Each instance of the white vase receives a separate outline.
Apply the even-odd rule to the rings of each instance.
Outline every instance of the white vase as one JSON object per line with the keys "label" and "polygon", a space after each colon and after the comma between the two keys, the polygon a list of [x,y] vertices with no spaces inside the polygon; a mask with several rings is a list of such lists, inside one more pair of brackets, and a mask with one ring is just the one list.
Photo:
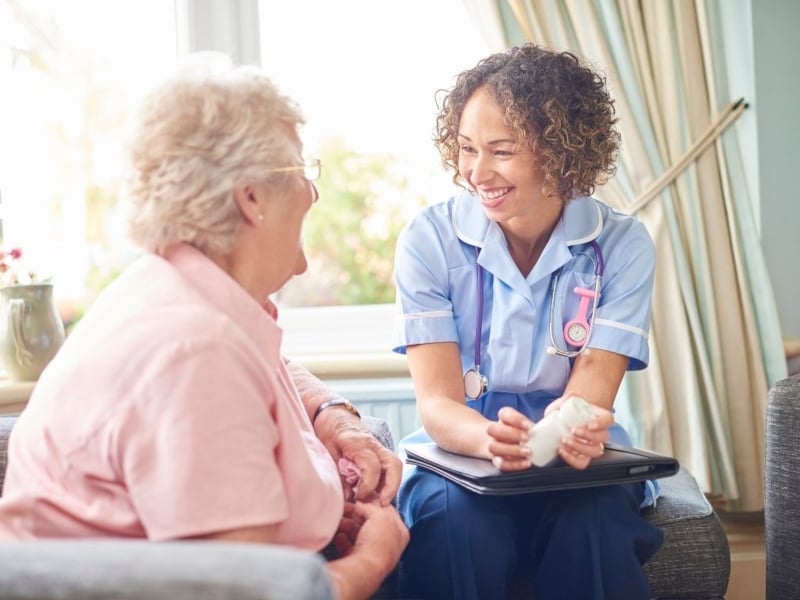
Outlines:
{"label": "white vase", "polygon": [[42,283],[36,284],[11,285],[0,289],[0,359],[11,381],[35,381],[63,344],[65,337],[64,326],[55,307],[52,284]]}

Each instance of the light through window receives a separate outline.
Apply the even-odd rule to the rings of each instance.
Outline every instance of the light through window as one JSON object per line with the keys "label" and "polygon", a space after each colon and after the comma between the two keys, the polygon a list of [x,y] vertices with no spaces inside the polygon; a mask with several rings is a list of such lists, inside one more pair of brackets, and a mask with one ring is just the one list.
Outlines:
{"label": "light through window", "polygon": [[21,247],[28,265],[42,277],[52,277],[65,320],[71,319],[69,304],[82,308],[134,255],[116,218],[121,162],[122,129],[139,94],[162,74],[162,70],[177,54],[174,3],[157,0],[138,0],[134,2],[108,2],[104,0],[28,0],[0,0],[0,184],[3,245]]}
{"label": "light through window", "polygon": [[322,199],[309,214],[305,229],[306,250],[309,257],[309,272],[291,281],[278,296],[281,303],[287,306],[392,303],[393,299],[392,264],[396,237],[403,225],[424,205],[445,199],[454,190],[450,178],[442,169],[432,141],[436,90],[450,86],[458,72],[470,66],[488,51],[462,0],[409,0],[402,2],[377,2],[373,0],[307,0],[303,2],[260,1],[263,66],[283,90],[301,104],[308,121],[304,134],[307,155],[321,156],[325,171],[318,184]]}

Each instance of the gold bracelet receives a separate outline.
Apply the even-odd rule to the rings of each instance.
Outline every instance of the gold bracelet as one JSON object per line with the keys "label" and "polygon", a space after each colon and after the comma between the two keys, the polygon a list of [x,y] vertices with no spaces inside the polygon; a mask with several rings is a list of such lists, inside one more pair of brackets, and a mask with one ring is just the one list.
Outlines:
{"label": "gold bracelet", "polygon": [[349,400],[342,398],[338,398],[329,400],[319,405],[314,414],[312,420],[312,426],[322,411],[331,407],[338,406],[342,406],[354,415],[360,419],[361,417],[359,412]]}

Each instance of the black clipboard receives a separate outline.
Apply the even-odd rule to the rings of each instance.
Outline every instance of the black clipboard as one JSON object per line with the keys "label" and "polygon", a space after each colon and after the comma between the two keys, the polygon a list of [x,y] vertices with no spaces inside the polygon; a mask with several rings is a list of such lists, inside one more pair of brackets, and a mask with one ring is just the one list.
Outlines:
{"label": "black clipboard", "polygon": [[609,485],[656,479],[671,476],[677,473],[679,466],[677,459],[642,449],[606,443],[604,455],[592,460],[586,470],[575,469],[559,458],[544,466],[515,472],[501,472],[489,460],[456,454],[443,450],[433,442],[409,444],[405,449],[407,464],[417,465],[434,472],[478,494],[491,495],[512,495]]}

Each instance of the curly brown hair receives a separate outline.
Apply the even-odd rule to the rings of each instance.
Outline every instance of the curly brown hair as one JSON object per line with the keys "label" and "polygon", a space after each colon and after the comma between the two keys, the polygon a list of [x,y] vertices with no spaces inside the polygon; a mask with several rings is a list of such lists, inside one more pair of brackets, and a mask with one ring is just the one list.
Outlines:
{"label": "curly brown hair", "polygon": [[567,200],[573,197],[592,195],[596,186],[606,182],[614,173],[620,136],[614,126],[616,122],[614,103],[607,91],[604,77],[582,64],[571,52],[554,52],[533,44],[525,44],[484,58],[474,67],[460,73],[452,90],[439,90],[445,93],[439,107],[433,139],[445,168],[454,171],[453,182],[462,185],[458,170],[459,145],[458,135],[459,123],[465,104],[478,88],[486,87],[504,112],[507,126],[514,132],[519,143],[528,145],[542,168],[544,179],[544,193]]}

